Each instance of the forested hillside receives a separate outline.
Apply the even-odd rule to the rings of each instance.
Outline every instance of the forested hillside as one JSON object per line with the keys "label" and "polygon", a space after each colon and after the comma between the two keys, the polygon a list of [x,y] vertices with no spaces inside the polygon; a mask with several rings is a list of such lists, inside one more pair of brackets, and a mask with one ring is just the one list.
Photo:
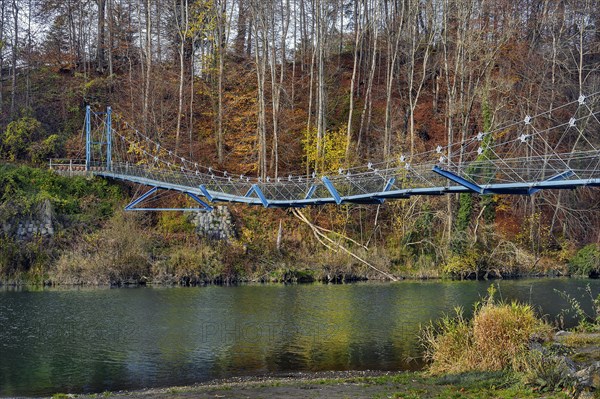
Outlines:
{"label": "forested hillside", "polygon": [[[4,0],[0,2],[0,156],[4,163],[45,166],[50,157],[78,158],[83,154],[82,128],[85,105],[100,109],[109,105],[133,125],[180,154],[203,165],[242,174],[273,178],[294,173],[323,173],[376,161],[384,161],[450,144],[579,98],[600,91],[600,8],[594,0],[435,1],[341,0],[95,0]],[[148,215],[124,218],[117,210],[134,189],[121,185],[113,211],[98,216],[96,231],[73,233],[75,221],[61,224],[76,239],[63,242],[85,260],[111,246],[109,236],[97,240],[84,234],[126,234],[128,223],[148,235],[146,242],[131,242],[140,258],[112,263],[144,263],[143,269],[98,281],[140,280],[142,276],[170,276],[175,279],[217,280],[239,275],[261,280],[279,270],[277,277],[306,266],[318,277],[379,274],[335,246],[341,245],[382,270],[396,275],[469,277],[560,270],[594,274],[600,270],[600,190],[591,188],[539,193],[532,197],[472,196],[418,197],[377,206],[326,207],[302,212],[336,243],[328,245],[310,228],[285,211],[232,207],[239,233],[236,243],[213,245],[195,237],[185,216]],[[65,258],[59,251],[49,258],[12,258],[5,244],[3,270],[4,276],[30,270],[39,263],[41,279],[48,273],[56,280],[68,280],[68,265],[82,261]],[[16,193],[51,190],[19,186],[13,167],[0,170],[3,207],[15,212],[0,213],[1,223],[32,210],[9,201]],[[96,182],[96,186],[80,191],[91,198],[99,194]],[[75,191],[77,209],[70,214],[87,214]],[[209,259],[215,260],[209,274],[198,268]],[[56,205],[63,200],[57,193],[44,197]],[[16,245],[6,227],[2,241]],[[598,147],[600,136],[585,138]],[[583,255],[575,253],[588,244]]]}

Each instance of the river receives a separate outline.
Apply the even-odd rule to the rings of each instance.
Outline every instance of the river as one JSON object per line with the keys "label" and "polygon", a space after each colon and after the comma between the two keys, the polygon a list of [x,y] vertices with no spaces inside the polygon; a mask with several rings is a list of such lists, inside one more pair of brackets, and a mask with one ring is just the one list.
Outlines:
{"label": "river", "polygon": [[[59,392],[84,393],[190,384],[220,378],[301,371],[344,370],[407,370],[421,367],[418,336],[419,327],[460,305],[470,312],[473,304],[484,296],[491,282],[436,281],[432,282],[403,281],[395,283],[359,283],[343,285],[244,285],[231,287],[215,286],[188,288],[166,288],[152,287],[109,289],[90,288],[52,289],[0,288],[0,396],[24,395],[28,396],[47,395]],[[589,283],[595,296],[600,292],[600,280],[554,279],[522,279],[495,282],[503,299],[515,299],[533,304],[553,322],[567,304],[556,289],[582,299],[583,287]]]}

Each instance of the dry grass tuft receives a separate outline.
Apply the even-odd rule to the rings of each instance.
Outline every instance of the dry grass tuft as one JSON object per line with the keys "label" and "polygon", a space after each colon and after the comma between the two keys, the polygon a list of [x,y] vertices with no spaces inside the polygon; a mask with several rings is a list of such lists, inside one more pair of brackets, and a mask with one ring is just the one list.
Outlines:
{"label": "dry grass tuft", "polygon": [[493,296],[495,291],[491,288],[489,297],[482,303],[476,305],[473,318],[469,321],[465,320],[462,309],[457,309],[455,317],[446,316],[435,325],[431,324],[423,330],[422,341],[425,348],[425,357],[430,363],[429,370],[432,374],[453,373],[459,373],[471,371],[495,371],[517,367],[514,363],[521,355],[527,351],[529,340],[534,336],[549,334],[551,327],[536,316],[532,306],[515,302],[511,303],[495,302]]}

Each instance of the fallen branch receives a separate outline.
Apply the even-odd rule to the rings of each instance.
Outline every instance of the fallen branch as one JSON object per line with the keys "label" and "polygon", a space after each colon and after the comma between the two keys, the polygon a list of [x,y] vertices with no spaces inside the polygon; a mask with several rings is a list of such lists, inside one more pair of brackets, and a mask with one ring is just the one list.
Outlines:
{"label": "fallen branch", "polygon": [[389,273],[383,271],[374,266],[370,263],[363,259],[346,248],[342,245],[336,242],[322,232],[321,230],[329,231],[326,229],[320,228],[309,221],[308,218],[297,209],[293,208],[292,213],[299,219],[309,226],[317,240],[326,247],[336,252],[336,250],[322,240],[325,240],[331,244],[369,267],[385,276],[393,281],[399,281],[396,277]]}

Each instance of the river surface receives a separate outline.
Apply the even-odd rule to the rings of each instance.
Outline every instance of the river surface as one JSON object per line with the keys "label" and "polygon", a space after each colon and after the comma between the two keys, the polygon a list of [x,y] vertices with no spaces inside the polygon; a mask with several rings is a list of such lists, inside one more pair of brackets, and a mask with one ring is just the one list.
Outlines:
{"label": "river surface", "polygon": [[[419,327],[460,305],[470,312],[473,304],[484,296],[491,282],[404,282],[394,283],[360,283],[344,285],[247,285],[230,287],[85,289],[46,289],[40,290],[0,288],[0,396],[27,395],[50,395],[57,392],[83,393],[189,384],[221,378],[301,371],[343,370],[407,370],[421,367],[418,336]],[[600,292],[600,281],[567,279],[524,279],[497,282],[501,298],[532,303],[553,322],[567,303],[555,290],[564,291],[578,298],[583,298],[583,288],[589,283],[595,296]]]}

